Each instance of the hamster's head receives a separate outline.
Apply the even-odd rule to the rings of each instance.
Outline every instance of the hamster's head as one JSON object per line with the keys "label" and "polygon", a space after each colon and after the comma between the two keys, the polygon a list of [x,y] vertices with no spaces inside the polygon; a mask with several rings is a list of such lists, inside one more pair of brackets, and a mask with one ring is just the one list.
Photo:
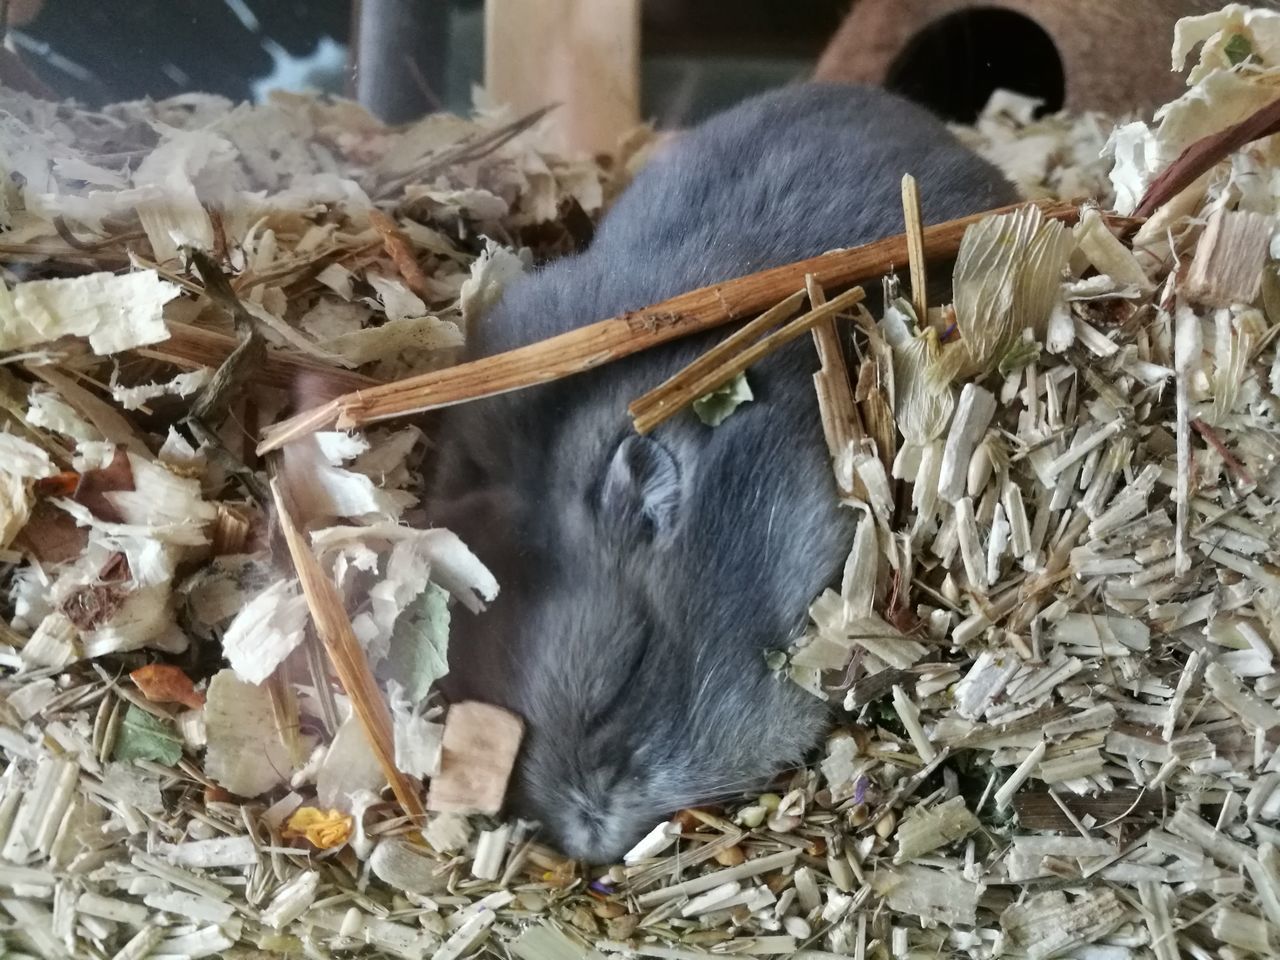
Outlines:
{"label": "hamster's head", "polygon": [[654,825],[682,808],[725,800],[761,788],[789,766],[799,764],[824,724],[821,704],[786,679],[772,674],[765,665],[763,633],[745,645],[742,637],[719,636],[715,622],[690,620],[685,608],[648,595],[643,579],[615,567],[563,570],[564,579],[544,595],[531,612],[526,650],[536,651],[518,688],[515,705],[527,720],[527,738],[514,781],[513,811],[541,823],[543,836],[568,856],[596,863],[615,862]]}
{"label": "hamster's head", "polygon": [[766,664],[767,651],[784,647],[804,628],[806,608],[837,569],[847,549],[847,536],[822,497],[797,494],[795,484],[821,484],[830,474],[819,456],[813,477],[798,469],[794,436],[779,436],[777,449],[762,447],[745,414],[712,431],[699,424],[668,430],[661,439],[637,436],[614,418],[602,427],[595,402],[556,406],[560,415],[520,416],[531,408],[510,402],[498,420],[478,406],[466,415],[465,438],[448,432],[441,442],[476,443],[479,449],[450,459],[473,486],[463,508],[437,520],[453,529],[495,573],[503,590],[483,615],[457,610],[451,630],[447,696],[496,702],[523,717],[527,730],[509,794],[509,811],[540,823],[543,838],[569,856],[597,863],[614,862],[655,824],[679,809],[742,796],[804,761],[827,719],[824,705]]}

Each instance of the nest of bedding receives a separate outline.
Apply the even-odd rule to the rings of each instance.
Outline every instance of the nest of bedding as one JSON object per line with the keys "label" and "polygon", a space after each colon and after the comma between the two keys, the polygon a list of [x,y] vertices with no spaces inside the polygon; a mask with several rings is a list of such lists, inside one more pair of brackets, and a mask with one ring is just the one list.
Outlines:
{"label": "nest of bedding", "polygon": [[[588,872],[537,844],[529,825],[498,817],[520,724],[482,707],[447,708],[437,697],[454,605],[481,606],[502,588],[454,535],[416,527],[415,479],[428,442],[413,426],[309,434],[266,463],[254,439],[286,409],[447,365],[504,283],[535,262],[579,247],[652,138],[642,130],[613,157],[565,159],[540,148],[537,121],[489,109],[388,129],[348,102],[289,95],[252,107],[200,95],[89,111],[0,93],[0,561],[4,617],[0,627],[0,952],[13,957],[491,956],[546,960],[634,956],[1229,958],[1280,954],[1280,528],[1280,274],[1280,142],[1266,135],[1215,156],[1134,232],[1115,232],[1101,209],[1127,215],[1184,150],[1271,106],[1280,83],[1280,14],[1235,7],[1178,24],[1173,68],[1192,57],[1186,93],[1150,119],[1035,116],[1035,104],[1002,92],[965,136],[1036,198],[1093,197],[1070,228],[1030,207],[969,226],[954,273],[954,304],[912,307],[889,281],[884,314],[858,323],[854,402],[876,428],[834,461],[862,513],[842,587],[814,599],[811,630],[772,667],[833,705],[840,721],[814,761],[771,793],[661,823],[620,865]],[[750,398],[738,381],[695,405],[713,423]]]}

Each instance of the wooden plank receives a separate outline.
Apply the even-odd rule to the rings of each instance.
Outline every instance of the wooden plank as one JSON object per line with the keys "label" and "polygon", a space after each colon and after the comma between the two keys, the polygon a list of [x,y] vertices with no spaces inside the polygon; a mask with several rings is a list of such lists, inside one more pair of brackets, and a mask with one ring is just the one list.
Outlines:
{"label": "wooden plank", "polygon": [[485,87],[491,101],[510,106],[520,115],[557,102],[561,105],[545,120],[556,147],[569,151],[612,151],[620,137],[638,125],[640,117],[640,0],[485,0]]}

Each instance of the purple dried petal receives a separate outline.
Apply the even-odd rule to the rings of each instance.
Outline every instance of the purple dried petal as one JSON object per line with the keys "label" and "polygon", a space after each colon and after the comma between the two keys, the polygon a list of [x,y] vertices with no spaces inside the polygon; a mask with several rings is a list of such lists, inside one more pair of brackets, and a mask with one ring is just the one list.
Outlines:
{"label": "purple dried petal", "polygon": [[864,802],[869,784],[868,778],[860,775],[855,784],[853,799],[854,803],[859,804]]}
{"label": "purple dried petal", "polygon": [[614,893],[614,887],[602,878],[590,882],[590,889],[601,894],[610,895]]}

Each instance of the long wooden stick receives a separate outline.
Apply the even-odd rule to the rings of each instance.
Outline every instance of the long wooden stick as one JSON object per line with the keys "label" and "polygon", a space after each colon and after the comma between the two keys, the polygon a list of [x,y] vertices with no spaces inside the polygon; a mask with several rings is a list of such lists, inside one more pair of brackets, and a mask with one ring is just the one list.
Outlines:
{"label": "long wooden stick", "polygon": [[[809,273],[825,290],[838,290],[880,276],[908,260],[905,234],[853,248],[835,251],[682,294],[655,305],[606,319],[508,352],[352,393],[302,412],[267,429],[258,452],[265,453],[306,434],[333,426],[348,429],[546,383],[594,368],[672,340],[700,333],[770,308],[803,285]],[[1014,211],[1025,204],[1016,204],[928,227],[924,232],[924,255],[936,258],[954,257],[967,227],[987,217]],[[1046,218],[1074,222],[1078,216],[1078,202],[1036,201]],[[1110,218],[1112,223],[1129,226],[1136,222],[1128,218]]]}

